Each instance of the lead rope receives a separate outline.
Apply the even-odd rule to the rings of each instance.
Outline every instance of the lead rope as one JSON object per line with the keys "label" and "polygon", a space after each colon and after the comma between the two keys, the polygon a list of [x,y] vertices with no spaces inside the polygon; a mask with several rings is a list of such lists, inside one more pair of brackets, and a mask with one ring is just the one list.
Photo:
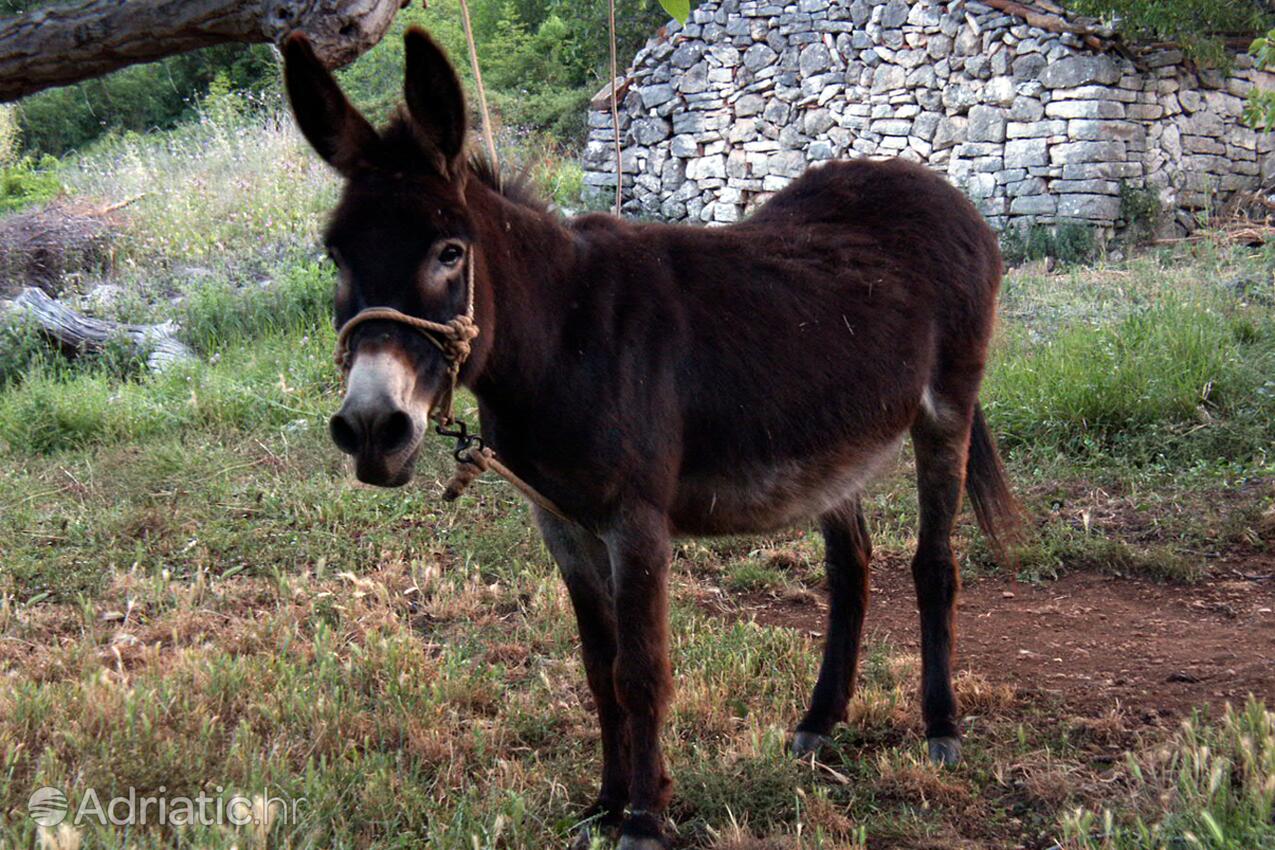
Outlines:
{"label": "lead rope", "polygon": [[557,505],[504,465],[478,435],[470,434],[465,423],[454,418],[454,397],[461,367],[472,351],[472,342],[480,332],[474,320],[474,263],[471,256],[466,265],[466,305],[464,311],[444,324],[413,316],[388,307],[369,307],[359,312],[343,325],[337,336],[335,359],[345,376],[350,368],[349,338],[356,327],[368,321],[376,320],[393,321],[413,328],[437,347],[448,364],[448,376],[445,388],[430,415],[437,423],[436,431],[441,435],[455,438],[457,443],[453,456],[458,466],[444,488],[443,499],[455,501],[480,474],[490,471],[502,477],[532,503],[561,519],[571,521]]}

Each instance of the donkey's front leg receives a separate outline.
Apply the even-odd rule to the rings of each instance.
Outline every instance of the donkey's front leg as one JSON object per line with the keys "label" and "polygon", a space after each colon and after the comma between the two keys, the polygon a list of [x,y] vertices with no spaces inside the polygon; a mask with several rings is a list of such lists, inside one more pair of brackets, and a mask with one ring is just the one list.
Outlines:
{"label": "donkey's front leg", "polygon": [[[601,734],[603,764],[601,786],[598,798],[585,814],[587,820],[595,819],[603,827],[617,827],[622,822],[628,799],[629,773],[625,721],[615,688],[614,671],[617,651],[615,606],[613,599],[609,553],[602,540],[578,525],[564,521],[537,507],[535,516],[547,547],[559,566],[575,611],[588,682],[595,701]],[[577,836],[577,845],[588,847],[591,841],[590,829],[586,827]]]}
{"label": "donkey's front leg", "polygon": [[615,529],[604,536],[611,560],[616,602],[618,650],[615,666],[615,692],[627,716],[630,769],[629,780],[630,812],[623,825],[620,850],[652,850],[666,846],[663,833],[663,813],[671,795],[671,781],[665,770],[659,739],[660,728],[673,687],[669,657],[667,576],[671,553],[667,517],[651,508],[629,513]]}

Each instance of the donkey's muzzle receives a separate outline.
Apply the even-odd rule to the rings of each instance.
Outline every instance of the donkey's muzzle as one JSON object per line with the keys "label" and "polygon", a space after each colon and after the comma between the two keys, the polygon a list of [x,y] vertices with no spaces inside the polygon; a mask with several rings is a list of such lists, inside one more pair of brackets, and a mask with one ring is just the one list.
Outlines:
{"label": "donkey's muzzle", "polygon": [[365,405],[353,404],[348,400],[330,420],[329,428],[332,439],[340,450],[354,458],[356,476],[360,481],[380,486],[399,486],[410,481],[416,450],[423,434],[423,428],[407,411],[392,405]]}

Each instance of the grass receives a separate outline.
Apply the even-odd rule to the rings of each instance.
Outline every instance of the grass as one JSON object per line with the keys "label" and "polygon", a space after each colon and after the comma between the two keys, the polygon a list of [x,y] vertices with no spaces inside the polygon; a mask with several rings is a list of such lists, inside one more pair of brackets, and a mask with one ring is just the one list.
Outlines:
{"label": "grass", "polygon": [[[119,139],[63,167],[58,179],[74,191],[113,202],[140,193],[121,236],[116,273],[137,295],[117,308],[129,319],[177,319],[200,361],[159,375],[122,356],[63,361],[26,329],[6,329],[0,353],[0,845],[73,847],[560,847],[594,790],[598,744],[566,594],[518,499],[506,485],[480,480],[456,506],[434,498],[448,471],[445,452],[426,452],[419,485],[391,493],[354,485],[324,431],[338,391],[331,361],[330,266],[314,257],[314,238],[334,185],[275,114],[229,104],[200,124],[165,136]],[[896,645],[869,644],[851,719],[820,764],[793,762],[784,750],[818,666],[818,635],[719,615],[706,602],[725,592],[794,599],[821,584],[821,545],[810,527],[764,537],[679,542],[671,611],[678,690],[664,738],[678,788],[673,810],[682,846],[723,848],[1061,846],[1069,848],[1258,847],[1271,843],[1271,717],[1259,702],[1194,719],[1176,733],[1135,735],[1120,718],[1076,718],[1062,706],[974,674],[957,677],[973,745],[961,770],[941,772],[924,762],[915,685],[920,660]],[[1083,568],[1168,581],[1210,581],[1216,552],[1270,550],[1275,334],[1268,300],[1274,256],[1202,243],[1054,274],[1028,268],[1011,275],[984,399],[1038,532],[1022,553],[1024,576],[1036,581]],[[118,793],[305,798],[299,816],[251,826],[116,829],[92,824],[43,834],[25,813],[29,794],[44,784],[67,790],[73,804]],[[914,544],[916,510],[907,454],[866,499],[875,546],[887,562],[905,560]],[[958,545],[969,578],[997,569],[972,533]],[[1240,293],[1225,284],[1240,276],[1257,282]],[[461,414],[475,419],[473,399],[462,397]]]}

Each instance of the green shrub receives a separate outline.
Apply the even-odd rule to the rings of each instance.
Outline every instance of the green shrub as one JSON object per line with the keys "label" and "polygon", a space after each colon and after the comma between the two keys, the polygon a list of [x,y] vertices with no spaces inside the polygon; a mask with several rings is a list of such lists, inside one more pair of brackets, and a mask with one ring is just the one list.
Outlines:
{"label": "green shrub", "polygon": [[1164,215],[1164,208],[1155,190],[1147,187],[1136,187],[1126,182],[1121,182],[1120,193],[1120,216],[1125,223],[1124,240],[1135,245],[1141,244],[1153,238]]}
{"label": "green shrub", "polygon": [[129,67],[108,75],[68,86],[44,91],[20,100],[20,121],[27,150],[61,155],[73,149],[82,149],[107,133],[169,128],[194,115],[196,107],[215,79],[222,78],[234,90],[258,90],[273,86],[279,75],[271,48],[266,45],[225,45],[169,57],[158,62]]}
{"label": "green shrub", "polygon": [[1190,58],[1204,65],[1224,65],[1229,57],[1222,37],[1238,34],[1255,35],[1271,24],[1271,12],[1253,0],[1130,0],[1065,0],[1064,6],[1075,12],[1100,18],[1113,24],[1120,34],[1130,41],[1170,41],[1180,44]]}
{"label": "green shrub", "polygon": [[56,170],[59,164],[57,160],[50,156],[41,157],[38,161],[29,156],[25,156],[12,163],[0,164],[0,213],[8,212],[32,204],[46,201],[60,194],[63,189]]}
{"label": "green shrub", "polygon": [[[1244,120],[1249,126],[1259,129],[1268,130],[1275,126],[1275,89],[1263,88],[1255,86],[1249,93],[1244,112]],[[1269,69],[1275,64],[1275,28],[1254,40],[1249,49],[1249,53],[1253,56],[1258,68]]]}
{"label": "green shrub", "polygon": [[1084,222],[1065,221],[1054,225],[1034,224],[1007,228],[1001,235],[1001,249],[1005,261],[1010,267],[1029,261],[1050,258],[1067,265],[1083,264],[1091,261],[1097,256],[1099,245],[1095,230],[1092,225]]}

